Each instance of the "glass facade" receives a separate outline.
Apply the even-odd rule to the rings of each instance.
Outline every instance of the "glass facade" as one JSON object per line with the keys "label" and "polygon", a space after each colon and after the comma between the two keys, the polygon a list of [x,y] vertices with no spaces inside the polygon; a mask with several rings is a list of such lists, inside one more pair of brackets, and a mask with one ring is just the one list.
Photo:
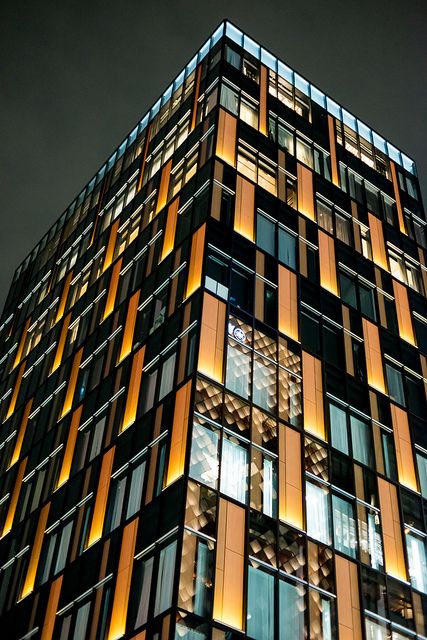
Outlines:
{"label": "glass facade", "polygon": [[248,638],[259,640],[411,639],[427,637],[427,336],[425,219],[414,162],[228,21],[222,23],[17,270],[0,321],[0,615],[9,638],[205,640]]}

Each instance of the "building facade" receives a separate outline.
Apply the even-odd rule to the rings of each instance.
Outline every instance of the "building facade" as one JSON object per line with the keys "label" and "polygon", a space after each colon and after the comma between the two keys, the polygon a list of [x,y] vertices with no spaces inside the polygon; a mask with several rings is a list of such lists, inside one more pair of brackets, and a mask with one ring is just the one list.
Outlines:
{"label": "building facade", "polygon": [[230,23],[224,21],[16,271],[1,321],[0,448],[0,613],[5,638],[234,640],[244,636],[258,640],[410,639],[427,637],[427,411],[426,227],[414,162]]}

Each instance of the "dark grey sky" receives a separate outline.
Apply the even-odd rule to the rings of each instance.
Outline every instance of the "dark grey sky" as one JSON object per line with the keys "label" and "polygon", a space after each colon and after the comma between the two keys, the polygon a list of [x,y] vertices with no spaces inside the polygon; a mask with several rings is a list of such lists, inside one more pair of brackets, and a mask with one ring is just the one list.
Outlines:
{"label": "dark grey sky", "polygon": [[346,0],[261,0],[257,1],[209,0],[102,0],[39,0],[2,0],[0,11],[0,309],[4,302],[14,270],[109,155],[223,18],[228,18],[409,155],[416,160],[426,201],[427,161],[425,150],[427,134],[426,44],[427,10],[426,0]]}

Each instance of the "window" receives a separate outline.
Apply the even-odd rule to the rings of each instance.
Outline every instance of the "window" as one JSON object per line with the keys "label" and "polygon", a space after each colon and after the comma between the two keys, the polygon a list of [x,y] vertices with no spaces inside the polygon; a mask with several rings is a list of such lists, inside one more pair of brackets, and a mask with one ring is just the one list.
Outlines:
{"label": "window", "polygon": [[426,541],[425,537],[420,536],[409,530],[406,530],[406,544],[408,557],[409,571],[412,586],[423,593],[427,594],[427,564]]}
{"label": "window", "polygon": [[190,476],[195,479],[211,487],[216,488],[218,477],[218,470],[219,464],[218,460],[219,446],[219,432],[196,422],[193,427],[190,463]]}
{"label": "window", "polygon": [[372,252],[370,236],[370,232],[369,228],[361,224],[359,225],[360,229],[361,239],[362,255],[366,258],[372,260]]}
{"label": "window", "polygon": [[313,168],[313,154],[312,150],[311,145],[301,139],[297,137],[296,142],[296,153],[297,159],[305,164],[311,168]]}
{"label": "window", "polygon": [[252,313],[253,303],[253,274],[243,269],[232,264],[229,296],[230,303],[243,310],[249,313]]}
{"label": "window", "polygon": [[225,53],[226,61],[236,68],[236,69],[240,70],[241,66],[241,58],[240,54],[235,51],[229,45],[225,45]]}
{"label": "window", "polygon": [[274,636],[274,624],[275,620],[274,607],[274,576],[266,571],[249,566],[248,571],[248,590],[247,613],[247,635],[257,640],[273,640]]}
{"label": "window", "polygon": [[160,551],[158,571],[157,574],[157,584],[154,608],[154,614],[155,616],[161,613],[170,607],[172,603],[172,595],[174,580],[174,575],[175,561],[177,542],[174,541]]}
{"label": "window", "polygon": [[317,220],[320,227],[321,227],[333,235],[333,221],[332,206],[326,204],[323,200],[317,199],[316,202],[317,216]]}
{"label": "window", "polygon": [[277,184],[277,166],[265,157],[259,155],[251,148],[246,145],[239,143],[237,157],[237,171],[241,173],[271,193],[276,194]]}
{"label": "window", "polygon": [[315,146],[314,149],[314,166],[315,170],[319,175],[323,176],[326,180],[331,181],[331,171],[330,154],[320,148]]}
{"label": "window", "polygon": [[253,380],[252,384],[253,394],[253,402],[266,410],[274,413],[276,408],[276,366],[256,353],[254,354],[253,369]]}
{"label": "window", "polygon": [[416,450],[416,455],[421,493],[424,498],[427,498],[427,454],[419,450]]}
{"label": "window", "polygon": [[280,261],[292,269],[296,269],[296,256],[297,236],[292,232],[281,225],[277,225],[276,221],[261,212],[257,212],[257,229],[256,240],[257,246],[273,256],[276,256],[276,234],[278,234],[278,257]]}
{"label": "window", "polygon": [[281,580],[279,582],[279,640],[304,640],[305,638],[305,589],[303,585],[294,583],[289,580]]}
{"label": "window", "polygon": [[329,502],[329,491],[327,487],[322,485],[318,485],[306,480],[306,511],[307,533],[309,536],[325,544],[330,544],[330,525]]}
{"label": "window", "polygon": [[279,122],[277,126],[277,137],[278,145],[290,154],[294,156],[294,134],[290,129],[283,125]]}
{"label": "window", "polygon": [[353,453],[353,457],[358,461],[373,469],[374,466],[372,432],[370,424],[361,418],[354,415],[350,415],[350,427]]}
{"label": "window", "polygon": [[297,269],[296,262],[296,251],[297,239],[296,235],[285,229],[279,226],[278,231],[278,255],[279,261],[283,262],[287,266],[295,270]]}
{"label": "window", "polygon": [[258,212],[257,217],[257,231],[256,242],[259,247],[268,253],[274,256],[276,251],[275,250],[275,234],[276,226],[274,220]]}
{"label": "window", "polygon": [[234,437],[228,437],[224,432],[222,444],[221,479],[221,484],[220,488],[221,492],[243,503],[247,503],[248,475],[248,450]]}
{"label": "window", "polygon": [[357,539],[356,536],[356,524],[354,514],[354,506],[350,501],[334,494],[332,497],[332,508],[334,528],[334,545],[337,550],[350,556],[356,558]]}
{"label": "window", "polygon": [[351,219],[348,217],[340,214],[336,212],[335,215],[336,233],[336,237],[343,242],[348,245],[352,245],[351,225]]}
{"label": "window", "polygon": [[331,443],[333,447],[345,454],[349,454],[349,446],[347,428],[347,417],[345,409],[330,401],[329,406],[329,415],[331,435]]}
{"label": "window", "polygon": [[235,91],[225,84],[221,85],[220,101],[221,105],[235,115],[239,114],[238,113],[239,105],[239,96],[237,91]]}
{"label": "window", "polygon": [[220,254],[211,249],[207,258],[205,284],[206,288],[227,301],[228,295],[228,260]]}
{"label": "window", "polygon": [[403,384],[402,375],[400,370],[388,363],[385,364],[388,389],[390,398],[395,401],[399,404],[406,406],[404,389]]}
{"label": "window", "polygon": [[239,112],[240,119],[247,123],[249,125],[255,128],[258,128],[258,106],[252,101],[241,96],[240,107],[240,114]]}
{"label": "window", "polygon": [[244,58],[243,61],[243,74],[252,80],[257,83],[259,82],[259,72],[258,68],[255,63],[254,63],[246,58]]}

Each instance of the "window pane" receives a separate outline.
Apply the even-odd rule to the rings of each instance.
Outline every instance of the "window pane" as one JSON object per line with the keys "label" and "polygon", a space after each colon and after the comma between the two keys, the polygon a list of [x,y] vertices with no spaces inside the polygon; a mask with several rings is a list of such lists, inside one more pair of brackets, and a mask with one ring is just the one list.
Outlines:
{"label": "window pane", "polygon": [[222,449],[221,476],[221,485],[220,490],[227,495],[241,502],[246,503],[247,497],[248,453],[244,447],[236,443],[224,436],[223,440]]}
{"label": "window pane", "polygon": [[313,166],[313,156],[311,147],[300,139],[298,137],[296,143],[297,159],[312,168]]}
{"label": "window pane", "polygon": [[229,87],[223,84],[221,86],[220,101],[221,105],[230,111],[235,115],[239,114],[238,113],[238,107],[239,99],[238,94]]}
{"label": "window pane", "polygon": [[412,586],[416,589],[424,593],[427,593],[427,566],[426,543],[425,539],[410,532],[406,533],[406,542],[408,557],[409,570]]}
{"label": "window pane", "polygon": [[306,508],[307,534],[317,540],[326,544],[330,544],[330,527],[329,504],[329,491],[325,488],[306,481]]}
{"label": "window pane", "polygon": [[427,456],[421,452],[417,452],[416,456],[417,460],[419,477],[421,493],[424,498],[427,498]]}
{"label": "window pane", "polygon": [[346,217],[336,214],[335,218],[336,220],[336,237],[340,240],[349,245],[351,244],[350,219]]}
{"label": "window pane", "polygon": [[262,214],[257,214],[257,245],[262,249],[274,256],[275,254],[275,224],[270,220]]}
{"label": "window pane", "polygon": [[332,446],[344,453],[348,454],[349,452],[347,426],[347,419],[345,410],[330,402],[329,411],[330,420],[331,438]]}
{"label": "window pane", "polygon": [[256,354],[254,355],[253,370],[253,402],[266,410],[274,413],[276,408],[276,366]]}
{"label": "window pane", "polygon": [[341,295],[342,300],[349,305],[357,309],[357,302],[356,285],[354,281],[351,277],[344,273],[340,273],[339,275]]}
{"label": "window pane", "polygon": [[286,150],[286,151],[292,155],[294,155],[294,141],[293,132],[289,130],[285,127],[279,123],[278,126],[278,142],[279,146]]}
{"label": "window pane", "polygon": [[161,550],[160,555],[157,582],[156,596],[154,610],[154,615],[157,615],[167,609],[172,604],[172,594],[174,578],[175,558],[177,544],[175,540],[165,548]]}
{"label": "window pane", "polygon": [[280,579],[279,584],[279,640],[304,640],[305,636],[304,629],[304,617],[305,607],[304,588],[300,585],[294,584]]}
{"label": "window pane", "polygon": [[228,389],[247,399],[249,398],[250,370],[250,363],[251,357],[250,352],[239,345],[230,340],[228,345],[227,354],[226,377],[226,385]]}
{"label": "window pane", "polygon": [[254,568],[250,566],[248,573],[248,591],[247,614],[247,635],[257,640],[273,640],[274,636],[274,576],[266,572]]}
{"label": "window pane", "polygon": [[373,447],[371,429],[370,425],[362,420],[352,415],[350,417],[350,423],[353,453],[353,457],[360,462],[371,467],[373,466]]}
{"label": "window pane", "polygon": [[375,304],[374,299],[374,290],[370,287],[368,287],[360,283],[359,286],[360,308],[361,312],[367,316],[375,322],[376,320]]}
{"label": "window pane", "polygon": [[354,517],[354,510],[353,506],[350,502],[339,497],[340,496],[332,495],[332,504],[334,528],[334,545],[337,550],[349,555],[354,558],[356,557],[356,548],[357,544],[356,533],[356,525]]}
{"label": "window pane", "polygon": [[332,208],[322,201],[317,199],[316,203],[318,224],[327,231],[332,234],[333,232],[333,223]]}
{"label": "window pane", "polygon": [[194,424],[193,428],[190,464],[190,476],[195,479],[200,481],[209,486],[216,488],[218,476],[218,454],[219,440],[218,433],[206,428],[199,424]]}
{"label": "window pane", "polygon": [[130,486],[126,517],[127,519],[133,515],[139,510],[141,502],[144,480],[146,462],[142,461],[138,466],[133,469],[131,477],[131,482]]}
{"label": "window pane", "polygon": [[249,125],[255,128],[258,128],[258,110],[257,106],[249,101],[242,97],[240,105],[240,118]]}
{"label": "window pane", "polygon": [[405,406],[405,398],[403,386],[402,376],[400,371],[392,366],[388,364],[385,365],[386,371],[387,381],[389,394],[391,399],[395,401],[404,406]]}
{"label": "window pane", "polygon": [[278,238],[278,254],[279,260],[289,267],[296,270],[296,237],[292,234],[285,230],[279,227]]}

